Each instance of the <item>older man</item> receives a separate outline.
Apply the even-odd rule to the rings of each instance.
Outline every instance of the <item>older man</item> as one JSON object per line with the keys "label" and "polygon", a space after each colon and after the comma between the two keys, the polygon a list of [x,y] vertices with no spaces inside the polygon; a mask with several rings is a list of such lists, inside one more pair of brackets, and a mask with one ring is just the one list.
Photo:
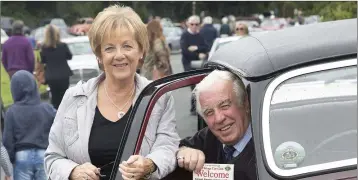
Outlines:
{"label": "older man", "polygon": [[[196,60],[203,59],[207,58],[206,57],[207,52],[208,54],[209,48],[204,39],[199,33],[200,20],[199,16],[194,15],[190,17],[189,17],[187,22],[188,28],[181,36],[180,42],[182,55],[182,60],[183,66],[185,71],[189,71],[192,70],[191,61]],[[191,102],[191,107],[190,111],[194,116],[195,112],[194,99],[192,97]],[[195,86],[191,86],[192,90]]]}
{"label": "older man", "polygon": [[[234,164],[234,180],[252,180],[256,179],[256,162],[250,122],[250,111],[248,99],[243,83],[239,78],[230,72],[224,71],[214,70],[196,86],[194,93],[197,100],[197,111],[204,119],[208,126],[198,132],[192,137],[181,140],[180,144],[180,148],[177,154],[178,163],[179,167],[183,168],[189,171],[200,171],[205,163]],[[180,171],[181,179],[184,173]]]}

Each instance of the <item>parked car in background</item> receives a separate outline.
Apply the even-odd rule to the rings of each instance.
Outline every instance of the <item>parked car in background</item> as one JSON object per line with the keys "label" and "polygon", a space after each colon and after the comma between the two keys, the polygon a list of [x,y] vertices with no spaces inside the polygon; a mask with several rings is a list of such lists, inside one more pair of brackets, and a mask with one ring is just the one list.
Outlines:
{"label": "parked car in background", "polygon": [[[357,19],[344,20],[319,23],[265,33],[257,37],[246,36],[222,47],[215,52],[204,67],[198,70],[174,74],[152,82],[141,92],[133,106],[126,125],[114,163],[115,168],[131,156],[139,153],[142,143],[146,143],[145,133],[150,118],[154,112],[154,107],[161,96],[169,92],[195,85],[215,69],[231,71],[242,81],[249,100],[252,135],[254,145],[257,179],[262,180],[289,180],[293,179],[312,180],[352,180],[357,179],[357,37]],[[194,174],[191,172],[181,171],[178,166],[169,180],[182,180],[181,174],[185,173]],[[121,173],[113,167],[112,179],[121,179]],[[331,32],[328,39],[325,32]]]}
{"label": "parked car in background", "polygon": [[[42,43],[45,37],[45,28],[47,27],[43,26],[41,27],[40,27],[36,29],[31,32],[30,37],[34,38],[38,43]],[[60,37],[61,39],[73,37],[75,36],[69,34],[68,32],[61,29],[59,29],[60,35]]]}
{"label": "parked car in background", "polygon": [[209,53],[208,58],[209,60],[210,58],[215,52],[216,51],[221,47],[224,45],[239,39],[242,37],[240,36],[232,36],[228,37],[216,38]]}
{"label": "parked car in background", "polygon": [[92,24],[93,20],[93,18],[88,17],[86,18],[81,18],[77,20],[77,24],[73,25],[69,30],[69,34],[70,33],[74,35],[86,35],[90,28]]}
{"label": "parked car in background", "polygon": [[54,25],[60,29],[62,31],[67,33],[68,31],[68,26],[65,21],[64,19],[60,18],[49,18],[42,20],[40,23],[40,27],[46,26],[48,24]]}
{"label": "parked car in background", "polygon": [[7,41],[9,37],[8,36],[4,30],[2,28],[1,31],[1,47],[5,42],[6,41]]}
{"label": "parked car in background", "polygon": [[260,27],[262,30],[267,31],[277,30],[285,28],[288,24],[284,18],[267,18],[265,19],[261,22]]}
{"label": "parked car in background", "polygon": [[166,39],[166,42],[172,52],[181,50],[180,43],[180,39],[183,32],[181,28],[177,27],[163,27],[163,33]]}
{"label": "parked car in background", "polygon": [[[10,36],[12,35],[12,25],[15,20],[14,18],[10,17],[1,16],[1,29],[3,29],[9,37]],[[29,34],[31,33],[31,29],[28,26],[24,25],[23,30],[24,34]]]}
{"label": "parked car in background", "polygon": [[69,66],[73,73],[73,74],[70,78],[70,87],[75,86],[79,81],[83,81],[85,82],[92,78],[96,77],[102,72],[99,68],[98,63],[95,59],[78,59],[74,61],[73,60],[69,61],[68,62]]}
{"label": "parked car in background", "polygon": [[65,38],[61,40],[62,42],[67,44],[73,56],[72,58],[72,62],[73,60],[82,59],[94,59],[95,61],[95,56],[93,53],[90,45],[88,36],[76,36],[78,37],[73,36],[75,37]]}

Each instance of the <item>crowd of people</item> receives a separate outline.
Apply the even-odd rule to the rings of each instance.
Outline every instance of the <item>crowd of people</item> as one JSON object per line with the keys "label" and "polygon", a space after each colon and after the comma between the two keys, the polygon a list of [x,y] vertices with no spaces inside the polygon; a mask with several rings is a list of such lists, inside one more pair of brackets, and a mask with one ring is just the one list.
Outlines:
{"label": "crowd of people", "polygon": [[[11,92],[15,103],[6,110],[5,125],[2,141],[5,148],[1,149],[1,154],[8,154],[9,160],[1,158],[0,162],[5,171],[7,179],[22,180],[66,179],[77,180],[90,180],[109,179],[124,129],[135,102],[141,92],[151,81],[170,75],[173,71],[170,61],[170,51],[165,42],[162,26],[156,18],[144,25],[138,14],[128,7],[112,5],[96,15],[88,34],[89,42],[102,72],[99,76],[69,88],[69,78],[72,74],[66,61],[72,59],[72,55],[67,45],[61,42],[58,30],[53,24],[46,27],[44,42],[37,46],[40,55],[36,56],[30,42],[22,33],[23,22],[14,22],[14,35],[3,45],[2,60],[5,68],[11,79]],[[157,101],[146,129],[145,136],[138,155],[133,155],[119,165],[118,170],[124,179],[186,179],[191,177],[193,171],[199,171],[205,163],[228,163],[235,164],[235,179],[252,180],[256,179],[255,160],[251,135],[249,106],[246,91],[240,79],[230,72],[214,70],[196,86],[191,87],[193,93],[190,113],[198,114],[204,119],[208,126],[191,137],[180,139],[177,131],[173,96],[167,93]],[[187,28],[180,39],[183,66],[185,71],[194,70],[196,60],[205,60],[210,49],[218,33],[212,25],[212,17],[205,17],[201,28],[199,16],[188,17]],[[38,89],[38,83],[48,84],[52,94],[51,104],[41,101]],[[244,25],[238,24],[236,28],[237,32],[248,32]],[[221,34],[231,35],[232,31],[223,26]],[[214,84],[217,88],[209,88]]]}

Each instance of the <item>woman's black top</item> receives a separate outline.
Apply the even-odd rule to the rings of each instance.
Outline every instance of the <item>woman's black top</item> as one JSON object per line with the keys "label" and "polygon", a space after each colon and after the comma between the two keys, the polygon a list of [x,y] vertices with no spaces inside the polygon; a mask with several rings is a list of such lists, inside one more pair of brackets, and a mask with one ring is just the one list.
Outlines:
{"label": "woman's black top", "polygon": [[60,44],[57,44],[56,48],[50,47],[42,47],[40,54],[41,56],[41,63],[46,65],[45,66],[45,79],[48,80],[55,80],[64,79],[68,78],[73,75],[73,74],[67,62],[67,60],[71,60],[72,58],[72,54],[67,45],[68,44],[62,43],[58,43]]}
{"label": "woman's black top", "polygon": [[114,161],[116,156],[118,147],[127,121],[132,107],[126,113],[119,121],[115,122],[106,119],[101,113],[97,107],[96,107],[94,119],[89,139],[89,153],[92,164],[98,168],[101,168],[101,174],[106,176],[104,179],[102,176],[101,180],[109,179],[113,166]]}

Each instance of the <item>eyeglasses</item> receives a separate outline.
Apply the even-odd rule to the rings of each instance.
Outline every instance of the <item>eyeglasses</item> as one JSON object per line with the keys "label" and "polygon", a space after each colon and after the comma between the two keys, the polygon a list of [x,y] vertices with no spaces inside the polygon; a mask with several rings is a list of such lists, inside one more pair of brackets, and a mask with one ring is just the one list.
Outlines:
{"label": "eyeglasses", "polygon": [[200,25],[196,23],[192,23],[189,25],[194,26],[198,26]]}
{"label": "eyeglasses", "polygon": [[[102,170],[103,168],[108,166],[114,163],[116,161],[113,161],[109,163],[104,165],[99,168],[101,172],[101,168]],[[103,178],[104,178],[108,175],[102,175],[100,171],[100,174],[97,175]]]}
{"label": "eyeglasses", "polygon": [[236,31],[243,31],[245,29],[243,28],[236,28]]}

